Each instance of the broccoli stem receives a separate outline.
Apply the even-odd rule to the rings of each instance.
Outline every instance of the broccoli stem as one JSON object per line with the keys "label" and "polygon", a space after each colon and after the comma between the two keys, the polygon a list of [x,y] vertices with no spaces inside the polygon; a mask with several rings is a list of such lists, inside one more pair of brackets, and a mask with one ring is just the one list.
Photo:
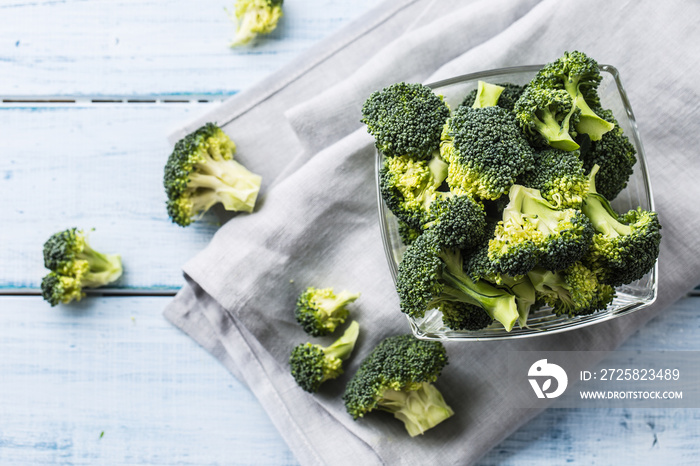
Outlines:
{"label": "broccoli stem", "polygon": [[401,391],[389,389],[382,394],[382,398],[378,401],[377,408],[393,414],[395,418],[401,420],[410,436],[414,437],[425,432],[453,415],[454,411],[447,405],[442,395],[436,387],[430,383],[422,382],[417,390]]}
{"label": "broccoli stem", "polygon": [[[241,165],[233,161],[226,161],[225,164],[233,164],[233,167],[220,171],[218,175],[213,174],[191,173],[189,178],[188,189],[196,190],[192,197],[195,207],[193,211],[197,212],[209,210],[216,202],[221,202],[226,210],[230,210],[252,212],[260,185],[260,177],[250,172]],[[213,164],[206,164],[203,166],[210,166]]]}
{"label": "broccoli stem", "polygon": [[619,222],[615,213],[607,200],[597,193],[589,193],[584,202],[582,209],[583,213],[590,219],[593,226],[596,231],[612,238],[619,236],[630,235],[632,231],[631,227]]}
{"label": "broccoli stem", "polygon": [[573,109],[565,118],[561,124],[558,123],[554,115],[551,111],[544,111],[541,115],[541,119],[535,118],[535,125],[537,130],[548,142],[550,146],[563,150],[570,151],[577,150],[580,146],[573,140],[568,132],[570,116],[572,115]]}
{"label": "broccoli stem", "polygon": [[352,352],[359,334],[359,325],[357,321],[353,321],[348,327],[340,338],[328,347],[324,348],[324,352],[327,357],[332,357],[344,360],[348,358]]}
{"label": "broccoli stem", "polygon": [[496,106],[501,94],[504,90],[504,87],[482,81],[478,81],[477,93],[472,108],[482,108]]}
{"label": "broccoli stem", "polygon": [[576,126],[577,131],[584,134],[588,134],[592,141],[597,141],[601,139],[602,135],[612,130],[616,126],[598,116],[589,106],[579,88],[579,77],[571,78],[563,77],[562,79],[566,91],[571,95],[574,100],[574,107],[580,108],[580,119]]}

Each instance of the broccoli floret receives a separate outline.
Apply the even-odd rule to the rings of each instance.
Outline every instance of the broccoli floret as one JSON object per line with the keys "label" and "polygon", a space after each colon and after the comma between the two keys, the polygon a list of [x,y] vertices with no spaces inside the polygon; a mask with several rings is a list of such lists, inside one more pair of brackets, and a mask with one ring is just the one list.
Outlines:
{"label": "broccoli floret", "polygon": [[491,318],[497,320],[509,331],[518,318],[518,313],[515,296],[504,290],[498,289],[484,280],[473,281],[464,271],[461,251],[454,249],[441,248],[434,232],[429,230],[416,239],[406,250],[398,267],[397,286],[401,311],[412,317],[423,317],[426,311],[440,306],[443,301],[460,301],[478,306],[485,310]]}
{"label": "broccoli floret", "polygon": [[73,276],[62,275],[52,271],[43,277],[41,284],[42,295],[43,299],[50,303],[52,307],[62,303],[67,304],[74,300],[79,301],[84,295],[80,281],[80,279]]}
{"label": "broccoli floret", "polygon": [[602,79],[597,62],[580,51],[564,52],[564,55],[553,62],[546,64],[538,73],[531,83],[533,88],[543,88],[564,89],[572,97],[574,106],[580,110],[580,115],[575,127],[578,133],[588,134],[591,140],[596,141],[601,139],[602,135],[613,129],[615,125],[598,116],[592,108],[599,106],[600,101],[597,93],[597,89]]}
{"label": "broccoli floret", "polygon": [[507,192],[521,173],[531,168],[534,160],[534,152],[521,133],[511,112],[499,107],[473,108],[462,106],[457,109],[444,126],[440,148],[441,157],[448,163],[447,182],[451,190],[458,194],[465,194],[486,199],[496,199]]}
{"label": "broccoli floret", "polygon": [[299,295],[295,309],[295,317],[297,321],[307,333],[313,336],[323,336],[332,333],[338,325],[342,324],[350,314],[346,306],[359,298],[360,294],[343,291],[336,294],[332,288],[322,288],[308,287]]}
{"label": "broccoli floret", "polygon": [[405,222],[398,220],[398,233],[402,243],[407,246],[411,244],[416,239],[421,235],[422,231],[414,228]]}
{"label": "broccoli floret", "polygon": [[447,327],[454,330],[468,330],[473,331],[485,328],[493,323],[493,318],[479,306],[464,302],[456,301],[450,301],[444,300],[439,305],[439,310],[441,311],[443,324]]}
{"label": "broccoli floret", "polygon": [[430,219],[423,227],[433,231],[440,247],[451,249],[468,249],[473,247],[481,241],[485,234],[486,228],[486,215],[483,206],[473,200],[470,196],[464,195],[460,196],[452,195],[436,199],[431,206],[429,212]]}
{"label": "broccoli floret", "polygon": [[252,212],[260,189],[261,177],[251,172],[232,158],[236,148],[234,143],[219,127],[212,123],[208,123],[177,142],[164,167],[164,185],[167,197],[167,212],[174,223],[184,227],[197,220],[216,203],[221,203],[226,210]]}
{"label": "broccoli floret", "polygon": [[497,225],[495,233],[489,244],[488,255],[500,273],[513,276],[521,275],[539,265],[549,270],[561,270],[581,259],[590,246],[593,235],[593,229],[589,220],[580,210],[570,208],[558,209],[542,197],[538,190],[520,185],[515,185],[510,189],[508,206],[504,209],[502,221]]}
{"label": "broccoli floret", "polygon": [[566,91],[558,89],[529,86],[515,103],[513,111],[517,121],[530,142],[536,147],[546,147],[546,145],[566,151],[576,150],[580,147],[573,138],[577,135],[574,129],[579,117],[580,111],[574,105],[574,100]]}
{"label": "broccoli floret", "polygon": [[82,230],[75,228],[71,228],[53,234],[44,244],[43,249],[44,266],[52,271],[42,280],[42,293],[45,299],[54,306],[60,302],[67,303],[73,300],[80,300],[84,295],[81,289],[100,287],[116,281],[122,274],[123,270],[121,256],[117,254],[105,254],[95,250],[89,244],[86,233]]}
{"label": "broccoli floret", "polygon": [[359,334],[359,325],[356,321],[352,321],[342,336],[329,346],[325,347],[318,344],[313,344],[309,342],[298,345],[292,350],[289,361],[291,373],[298,385],[304,390],[312,393],[317,392],[321,384],[328,380],[336,378],[343,373],[343,361],[349,357],[353,350]]}
{"label": "broccoli floret", "polygon": [[541,151],[536,154],[534,168],[521,176],[518,181],[521,185],[539,190],[543,197],[558,208],[580,208],[583,201],[589,190],[589,178],[577,151],[565,151],[552,148]]}
{"label": "broccoli floret", "polygon": [[410,335],[399,335],[383,339],[363,361],[357,371],[347,385],[343,398],[347,411],[355,420],[374,410],[387,411],[403,422],[407,431],[411,437],[421,434],[452,416],[454,412],[446,403],[441,393],[433,384],[437,379],[447,362],[447,354],[443,345],[437,341],[418,340]]}
{"label": "broccoli floret", "polygon": [[282,8],[283,0],[236,0],[234,14],[229,16],[236,25],[236,34],[229,47],[234,47],[246,44],[250,42],[261,34],[269,34],[276,28],[279,20],[283,14]]}
{"label": "broccoli floret", "polygon": [[606,198],[596,192],[595,178],[598,167],[594,166],[591,174],[590,191],[581,209],[590,219],[595,231],[590,249],[583,262],[599,274],[601,282],[614,286],[626,284],[641,278],[654,267],[659,254],[661,235],[661,225],[656,212],[644,210],[640,207],[621,215],[617,215]]}
{"label": "broccoli floret", "polygon": [[597,113],[606,120],[615,124],[614,129],[604,134],[599,141],[591,141],[588,150],[582,151],[580,155],[585,171],[589,173],[596,164],[600,167],[596,176],[596,188],[598,193],[611,201],[626,187],[629,179],[633,172],[633,168],[636,162],[636,149],[626,136],[610,110],[596,109]]}
{"label": "broccoli floret", "polygon": [[363,105],[361,122],[367,125],[367,130],[374,138],[377,149],[387,156],[408,156],[415,159],[430,159],[439,147],[442,128],[449,115],[449,109],[445,102],[428,87],[423,85],[400,82],[391,85],[370,95]]}
{"label": "broccoli floret", "polygon": [[[502,88],[496,102],[489,105],[479,105],[482,107],[495,105],[503,108],[512,111],[516,102],[524,91],[527,85],[521,85],[510,83],[500,83],[489,85]],[[473,107],[475,104],[477,96],[479,92],[479,87],[469,93],[464,99],[460,105],[463,106]],[[492,103],[491,99],[488,103]]]}
{"label": "broccoli floret", "polygon": [[406,156],[386,157],[379,174],[379,182],[380,192],[385,203],[391,212],[400,220],[404,222],[414,229],[419,230],[428,220],[428,212],[433,201],[446,193],[438,191],[447,175],[447,165],[438,156],[428,160],[416,160]]}
{"label": "broccoli floret", "polygon": [[606,308],[612,301],[615,296],[615,291],[612,286],[600,282],[595,272],[584,266],[581,262],[577,262],[563,270],[553,272],[540,267],[531,270],[527,275],[537,293],[538,298],[551,307],[556,315],[566,315],[571,317],[579,315],[587,315]]}

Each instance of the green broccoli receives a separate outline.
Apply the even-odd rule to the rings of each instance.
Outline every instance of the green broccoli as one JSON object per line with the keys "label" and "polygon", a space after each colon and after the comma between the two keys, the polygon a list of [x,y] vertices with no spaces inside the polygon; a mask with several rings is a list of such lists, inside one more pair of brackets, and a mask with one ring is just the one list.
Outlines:
{"label": "green broccoli", "polygon": [[[484,87],[487,89],[491,88],[492,92],[487,92],[486,95],[494,96],[494,91],[498,92],[498,88],[502,88],[495,102],[492,97],[486,100],[482,99],[478,106],[483,107],[492,106],[496,105],[510,111],[514,109],[515,102],[519,99],[520,95],[524,92],[526,85],[521,85],[510,83],[503,83],[493,84],[485,83]],[[476,105],[477,96],[480,92],[479,87],[469,93],[463,100],[460,106],[465,106],[472,107]],[[484,90],[480,91],[484,95]]]}
{"label": "green broccoli", "polygon": [[580,111],[574,105],[574,100],[566,91],[557,89],[529,86],[515,103],[513,112],[518,123],[532,145],[536,147],[546,147],[546,145],[563,150],[570,151],[578,149],[580,145],[573,139],[576,134],[574,129],[579,117]]}
{"label": "green broccoli", "polygon": [[465,194],[484,199],[496,199],[507,192],[521,173],[532,168],[534,152],[521,133],[511,112],[499,107],[473,108],[462,106],[456,109],[445,125],[441,137],[440,154],[448,164],[448,173],[447,180],[450,190],[458,194]]}
{"label": "green broccoli", "polygon": [[527,275],[535,289],[538,298],[542,299],[544,303],[552,307],[554,313],[558,315],[565,315],[571,317],[581,315],[587,315],[606,308],[612,301],[615,296],[615,291],[612,286],[600,282],[596,273],[578,261],[565,269],[558,271],[549,271],[540,267],[530,270]]}
{"label": "green broccoli", "polygon": [[539,265],[549,270],[561,270],[581,259],[590,246],[593,235],[593,229],[589,220],[580,210],[570,208],[558,209],[542,197],[538,190],[514,184],[509,193],[509,203],[504,210],[502,221],[497,225],[495,233],[489,244],[488,257],[493,261],[498,272],[513,276],[521,275]]}
{"label": "green broccoli", "polygon": [[88,242],[87,234],[82,230],[75,228],[71,228],[53,234],[44,244],[43,249],[44,266],[51,271],[42,281],[42,296],[53,306],[61,303],[68,303],[73,300],[80,300],[84,295],[83,288],[97,288],[116,281],[122,274],[123,270],[121,256],[117,254],[104,254],[93,249]]}
{"label": "green broccoli", "polygon": [[596,192],[595,177],[599,167],[595,166],[591,172],[590,191],[582,207],[583,213],[589,217],[595,231],[590,249],[584,258],[584,263],[599,275],[601,282],[614,286],[626,284],[641,278],[653,268],[659,255],[661,236],[661,225],[656,212],[644,210],[640,207],[618,216],[606,198]]}
{"label": "green broccoli", "polygon": [[597,109],[596,112],[604,119],[615,124],[614,129],[604,134],[599,141],[591,141],[586,150],[582,150],[580,156],[586,173],[591,171],[594,165],[598,165],[599,169],[596,178],[596,188],[598,193],[611,201],[626,187],[629,179],[633,172],[633,168],[636,162],[636,149],[626,136],[610,110]]}
{"label": "green broccoli", "polygon": [[577,151],[567,151],[551,148],[536,153],[534,168],[524,174],[519,178],[518,183],[527,187],[539,190],[542,197],[558,208],[580,208],[583,201],[589,190],[589,178]]}
{"label": "green broccoli", "polygon": [[385,157],[379,175],[379,182],[380,192],[385,203],[389,209],[397,218],[416,230],[420,230],[428,220],[430,206],[435,199],[447,194],[438,190],[447,176],[447,165],[438,156],[428,160],[416,160],[406,156]]}
{"label": "green broccoli", "polygon": [[601,118],[592,108],[598,107],[600,103],[597,90],[602,78],[597,62],[580,51],[564,52],[564,55],[553,62],[546,64],[538,73],[530,84],[531,87],[541,89],[563,89],[573,98],[573,105],[581,111],[576,126],[576,132],[588,135],[592,141],[600,140],[603,134],[613,129],[615,125]]}
{"label": "green broccoli", "polygon": [[326,347],[308,342],[299,345],[292,349],[289,361],[292,375],[299,386],[306,391],[312,393],[317,392],[321,384],[328,380],[336,378],[343,373],[343,362],[349,357],[353,350],[359,334],[359,324],[353,320],[341,337],[332,344]]}
{"label": "green broccoli", "polygon": [[439,391],[433,384],[437,379],[447,362],[447,354],[442,342],[419,340],[409,335],[397,335],[382,340],[363,361],[357,371],[347,385],[343,398],[347,411],[355,420],[374,410],[389,412],[404,423],[406,429],[411,437],[422,434],[452,416],[454,412],[447,404]]}
{"label": "green broccoli", "polygon": [[431,205],[429,212],[429,221],[424,225],[425,229],[434,231],[434,236],[438,241],[439,247],[451,249],[457,248],[462,249],[468,249],[479,243],[484,236],[486,229],[486,214],[482,205],[473,200],[470,196],[465,195],[459,196],[453,195],[437,198]]}
{"label": "green broccoli", "polygon": [[316,336],[322,336],[327,335],[335,331],[336,327],[344,322],[350,313],[346,306],[359,298],[361,294],[344,291],[336,294],[332,288],[322,288],[308,287],[299,295],[295,309],[295,319],[309,335]]}
{"label": "green broccoli", "polygon": [[439,148],[442,128],[449,115],[449,109],[445,102],[428,87],[423,85],[400,82],[391,85],[370,95],[363,104],[361,122],[366,124],[368,132],[374,137],[377,149],[387,156],[406,156],[416,159],[430,159]]}
{"label": "green broccoli", "polygon": [[164,185],[167,197],[167,211],[173,222],[181,226],[187,226],[198,219],[215,204],[221,203],[226,210],[252,212],[260,189],[261,177],[251,172],[233,158],[236,147],[229,137],[214,123],[208,123],[178,141],[164,168]]}
{"label": "green broccoli", "polygon": [[398,226],[397,230],[401,241],[404,245],[409,245],[416,239],[421,235],[422,231],[414,228],[405,222],[397,219]]}
{"label": "green broccoli", "polygon": [[464,272],[462,254],[458,249],[448,249],[440,246],[440,242],[433,231],[429,230],[417,238],[406,250],[399,264],[396,288],[399,296],[401,311],[412,317],[423,317],[426,311],[440,306],[445,301],[458,301],[480,306],[491,318],[500,322],[509,332],[519,317],[515,296],[504,290],[496,288],[485,280],[474,281]]}
{"label": "green broccoli", "polygon": [[480,80],[477,84],[477,88],[472,108],[480,108],[496,106],[502,93],[506,89],[503,87],[495,84],[491,84]]}
{"label": "green broccoli", "polygon": [[465,302],[457,301],[442,300],[438,307],[442,314],[442,321],[445,326],[454,330],[466,330],[473,331],[483,329],[493,323],[493,318],[479,306]]}
{"label": "green broccoli", "polygon": [[236,35],[230,44],[230,48],[246,44],[250,42],[260,34],[269,34],[276,28],[279,20],[283,14],[282,8],[283,0],[236,0],[234,14],[229,16],[236,25]]}

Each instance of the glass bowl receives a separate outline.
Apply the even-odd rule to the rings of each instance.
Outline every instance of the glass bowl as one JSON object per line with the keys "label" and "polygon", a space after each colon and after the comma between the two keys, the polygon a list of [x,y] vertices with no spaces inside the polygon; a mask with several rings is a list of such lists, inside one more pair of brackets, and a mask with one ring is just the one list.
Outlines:
{"label": "glass bowl", "polygon": [[[571,330],[612,319],[641,309],[653,303],[657,295],[658,264],[640,280],[616,288],[617,296],[607,309],[590,315],[573,317],[557,316],[547,307],[529,313],[527,328],[521,328],[517,325],[508,333],[498,321],[486,328],[477,331],[453,330],[443,325],[440,312],[436,309],[430,310],[421,318],[407,317],[413,333],[417,338],[435,340],[493,340],[529,337]],[[638,206],[648,210],[655,210],[645,156],[635,119],[617,70],[611,65],[599,65],[603,79],[598,90],[602,106],[612,110],[619,124],[637,151],[637,161],[627,186],[611,203],[617,212],[625,212]],[[429,85],[436,93],[442,95],[450,108],[455,109],[467,94],[476,88],[479,80],[495,83],[527,84],[543,66],[532,65],[491,70],[456,77],[437,82]],[[377,151],[376,164],[378,203],[382,239],[392,278],[396,284],[398,267],[405,248],[399,236],[397,219],[386,206],[379,191],[379,174],[384,156]]]}

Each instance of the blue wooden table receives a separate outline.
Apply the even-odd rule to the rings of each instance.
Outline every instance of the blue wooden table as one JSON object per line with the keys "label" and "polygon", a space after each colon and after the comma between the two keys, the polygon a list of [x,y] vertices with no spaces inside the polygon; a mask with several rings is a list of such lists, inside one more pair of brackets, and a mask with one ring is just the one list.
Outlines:
{"label": "blue wooden table", "polygon": [[[295,460],[253,395],[202,349],[163,319],[161,311],[182,283],[181,265],[205,246],[219,225],[211,219],[183,229],[173,225],[165,214],[161,169],[170,149],[165,137],[175,126],[200,114],[225,97],[244,90],[369,9],[375,1],[304,0],[288,1],[280,29],[254,47],[232,51],[226,46],[234,31],[223,9],[233,2],[149,1],[112,0],[103,2],[6,0],[0,4],[0,181],[2,188],[0,250],[0,465],[56,464],[295,464]],[[483,459],[482,464],[693,464],[699,451],[700,415],[695,410],[631,409],[607,410],[548,410],[512,434]],[[109,296],[93,295],[77,304],[52,308],[36,294],[44,273],[40,247],[51,233],[70,226],[95,229],[90,240],[96,248],[122,254],[127,271]],[[687,296],[625,343],[625,349],[700,350],[700,298]]]}

